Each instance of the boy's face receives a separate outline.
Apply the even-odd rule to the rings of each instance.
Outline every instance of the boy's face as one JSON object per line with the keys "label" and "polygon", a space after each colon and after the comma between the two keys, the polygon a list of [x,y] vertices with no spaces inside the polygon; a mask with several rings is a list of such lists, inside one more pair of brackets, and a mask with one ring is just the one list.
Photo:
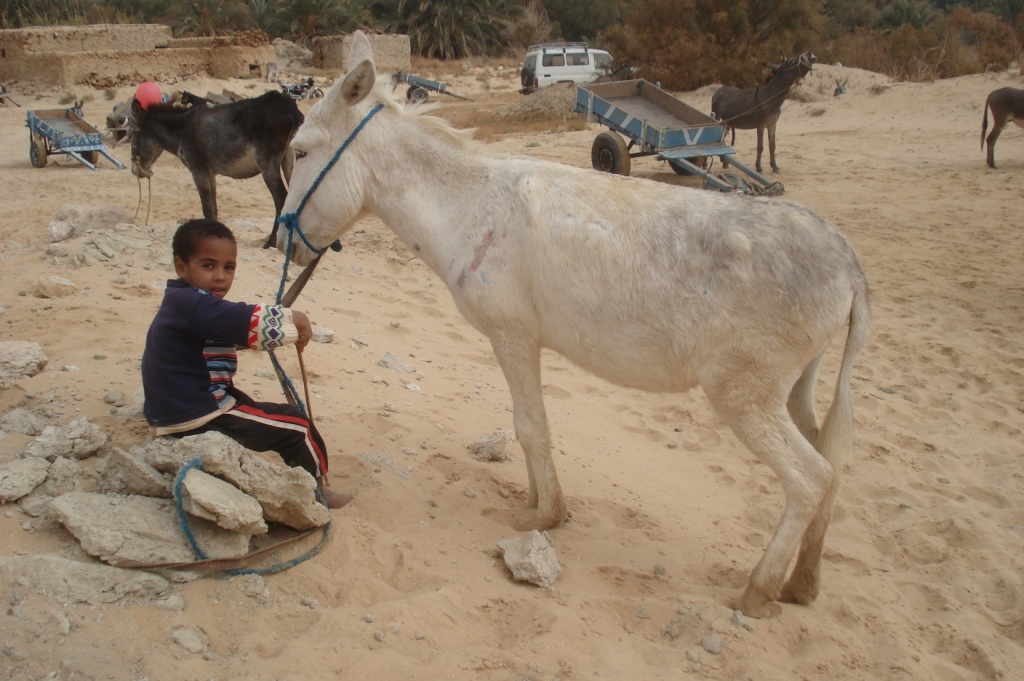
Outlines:
{"label": "boy's face", "polygon": [[186,263],[178,256],[173,259],[177,276],[191,286],[205,291],[223,299],[232,286],[236,268],[237,246],[231,239],[218,237],[204,237],[199,243],[198,247]]}

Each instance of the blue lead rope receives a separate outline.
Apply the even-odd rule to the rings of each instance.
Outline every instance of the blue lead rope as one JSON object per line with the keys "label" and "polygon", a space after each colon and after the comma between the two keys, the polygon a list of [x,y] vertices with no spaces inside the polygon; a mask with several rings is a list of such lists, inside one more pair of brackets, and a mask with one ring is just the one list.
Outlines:
{"label": "blue lead rope", "polygon": [[[201,560],[206,560],[210,557],[200,546],[189,524],[183,505],[181,488],[185,477],[189,470],[195,469],[203,471],[203,464],[201,458],[194,458],[178,471],[172,488],[175,505],[178,513],[180,528],[187,538],[196,556]],[[297,565],[317,555],[326,544],[329,536],[330,521],[324,527],[324,531],[319,543],[304,554],[284,562],[279,562],[265,568],[239,568],[223,571],[228,575],[232,576],[249,574],[264,575],[276,573]],[[318,488],[316,498],[326,506]]]}
{"label": "blue lead rope", "polygon": [[[318,248],[311,243],[299,226],[299,217],[311,196],[321,183],[326,175],[337,162],[342,154],[362,129],[385,105],[377,104],[359,123],[342,144],[319,174],[306,193],[295,211],[280,216],[275,220],[286,227],[286,239],[285,260],[275,303],[279,303],[283,299],[295,233],[297,233],[308,248],[318,255],[324,254],[328,247]],[[308,411],[291,379],[287,376],[272,349],[270,352],[271,360],[279,374],[284,380],[285,386],[303,413],[308,419]],[[340,250],[340,245],[337,241],[328,246],[334,250]]]}

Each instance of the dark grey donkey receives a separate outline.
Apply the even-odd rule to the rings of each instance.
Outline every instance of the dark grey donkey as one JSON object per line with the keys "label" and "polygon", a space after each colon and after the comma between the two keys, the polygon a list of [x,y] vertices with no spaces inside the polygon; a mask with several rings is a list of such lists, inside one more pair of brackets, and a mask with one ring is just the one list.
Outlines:
{"label": "dark grey donkey", "polygon": [[846,94],[847,90],[846,85],[847,87],[848,80],[841,82],[837,79],[837,85],[834,91],[834,97],[837,97],[843,94]]}
{"label": "dark grey donkey", "polygon": [[773,172],[780,172],[775,158],[776,142],[776,126],[781,113],[781,107],[792,86],[811,70],[812,66],[817,61],[814,51],[810,50],[796,57],[785,59],[779,64],[769,66],[773,72],[763,85],[753,89],[743,89],[726,85],[719,88],[712,96],[712,111],[717,119],[722,121],[733,131],[731,144],[735,144],[735,129],[757,129],[757,146],[756,171],[762,172],[763,135],[766,128],[768,132],[770,161]]}
{"label": "dark grey donkey", "polygon": [[[993,91],[988,95],[983,113],[983,125],[981,134],[982,148],[987,143],[987,164],[995,170],[994,150],[995,144],[1002,131],[1009,121],[1014,121],[1019,127],[1024,127],[1024,90],[1006,87]],[[986,141],[986,134],[988,123],[988,112],[991,108],[993,119],[993,128]]]}
{"label": "dark grey donkey", "polygon": [[[287,193],[285,181],[290,179],[294,156],[290,148],[291,140],[304,119],[294,100],[279,92],[268,92],[262,96],[213,107],[195,106],[185,109],[173,104],[152,105],[144,111],[135,99],[132,104],[134,131],[131,142],[132,171],[138,178],[151,177],[153,164],[164,150],[176,155],[191,173],[200,196],[204,218],[217,219],[216,174],[243,180],[261,174],[274,199],[275,217],[280,215]],[[276,243],[276,220],[267,244]]]}

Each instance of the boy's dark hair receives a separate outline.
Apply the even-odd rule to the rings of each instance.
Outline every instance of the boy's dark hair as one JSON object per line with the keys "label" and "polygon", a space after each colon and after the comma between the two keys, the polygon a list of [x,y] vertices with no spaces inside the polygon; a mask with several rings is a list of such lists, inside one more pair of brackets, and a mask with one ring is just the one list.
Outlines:
{"label": "boy's dark hair", "polygon": [[197,250],[201,240],[208,237],[225,238],[235,244],[235,238],[230,229],[218,221],[210,219],[195,219],[182,224],[177,230],[172,241],[172,254],[187,263],[189,259]]}

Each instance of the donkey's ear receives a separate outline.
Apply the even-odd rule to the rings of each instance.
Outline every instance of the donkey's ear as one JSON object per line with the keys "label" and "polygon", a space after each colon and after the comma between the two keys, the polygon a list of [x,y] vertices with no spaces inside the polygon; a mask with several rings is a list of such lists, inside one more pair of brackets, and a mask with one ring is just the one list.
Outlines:
{"label": "donkey's ear", "polygon": [[137,120],[141,118],[144,111],[140,103],[137,99],[133,97],[132,101],[131,106],[132,115],[133,119]]}
{"label": "donkey's ear", "polygon": [[373,88],[376,76],[375,68],[372,60],[364,60],[348,73],[342,85],[341,94],[347,106],[351,106],[365,98]]}
{"label": "donkey's ear", "polygon": [[345,66],[347,72],[351,72],[361,63],[367,60],[374,64],[374,58],[372,48],[368,39],[361,30],[357,30],[352,34],[348,49]]}

